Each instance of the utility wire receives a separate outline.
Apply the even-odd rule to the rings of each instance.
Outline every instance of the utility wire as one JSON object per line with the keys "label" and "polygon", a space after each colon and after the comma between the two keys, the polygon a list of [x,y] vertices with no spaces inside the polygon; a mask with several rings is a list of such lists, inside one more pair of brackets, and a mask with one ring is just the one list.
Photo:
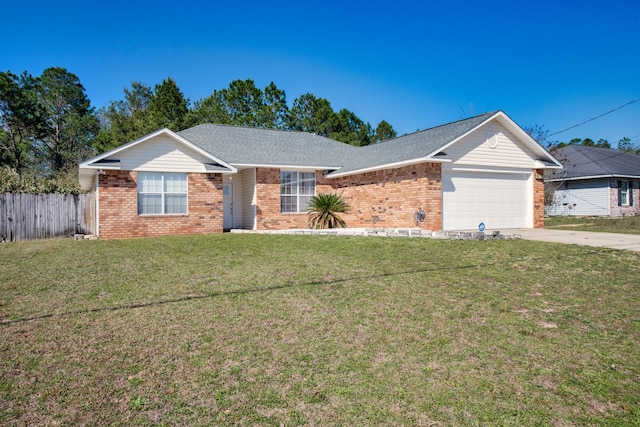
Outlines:
{"label": "utility wire", "polygon": [[619,110],[627,106],[636,102],[640,101],[640,97],[629,102],[614,109],[587,120],[578,124],[569,127],[563,130],[547,135],[547,137],[553,136],[567,131],[574,128],[578,127],[592,121]]}

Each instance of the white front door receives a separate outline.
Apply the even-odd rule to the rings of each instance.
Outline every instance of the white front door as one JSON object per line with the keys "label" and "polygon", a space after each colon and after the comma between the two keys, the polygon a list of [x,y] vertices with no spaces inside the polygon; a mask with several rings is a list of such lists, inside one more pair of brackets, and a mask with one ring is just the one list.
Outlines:
{"label": "white front door", "polygon": [[233,183],[223,183],[223,229],[229,229],[233,228]]}

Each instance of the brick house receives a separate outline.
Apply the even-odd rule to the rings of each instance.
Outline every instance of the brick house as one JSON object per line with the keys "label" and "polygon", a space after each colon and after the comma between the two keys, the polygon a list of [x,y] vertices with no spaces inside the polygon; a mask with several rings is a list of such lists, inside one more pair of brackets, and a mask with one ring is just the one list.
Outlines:
{"label": "brick house", "polygon": [[547,177],[546,182],[553,194],[553,201],[547,207],[547,213],[552,216],[604,216],[617,217],[640,215],[640,156],[632,153],[611,149],[578,145],[569,145],[554,151],[554,156],[564,165],[564,169],[555,171]]}
{"label": "brick house", "polygon": [[[344,218],[348,227],[402,228],[418,226],[426,230],[476,230],[481,222],[489,229],[542,227],[544,219],[543,169],[560,168],[561,164],[502,111],[496,111],[363,147],[355,147],[310,133],[206,124],[178,132],[162,129],[84,162],[78,167],[82,188],[95,191],[97,196],[97,234],[102,238],[111,238],[190,234],[219,233],[226,229],[275,230],[307,227],[306,205],[312,195],[335,191],[348,201],[352,209]],[[420,208],[426,213],[424,221],[416,223],[415,214]]]}

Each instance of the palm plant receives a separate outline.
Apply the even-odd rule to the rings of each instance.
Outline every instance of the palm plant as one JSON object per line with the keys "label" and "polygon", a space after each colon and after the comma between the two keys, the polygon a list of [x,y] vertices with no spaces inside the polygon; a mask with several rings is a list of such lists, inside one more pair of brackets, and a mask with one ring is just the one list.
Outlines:
{"label": "palm plant", "polygon": [[320,229],[335,228],[339,227],[344,228],[346,224],[339,214],[350,212],[350,207],[348,203],[337,194],[333,193],[321,193],[311,198],[307,209],[309,228]]}

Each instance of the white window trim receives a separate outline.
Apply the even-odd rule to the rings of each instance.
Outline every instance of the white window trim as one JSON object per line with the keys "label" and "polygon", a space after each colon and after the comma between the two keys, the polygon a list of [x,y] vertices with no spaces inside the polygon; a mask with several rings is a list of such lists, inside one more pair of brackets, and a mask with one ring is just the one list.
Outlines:
{"label": "white window trim", "polygon": [[[137,206],[138,216],[181,216],[188,215],[189,209],[189,203],[188,182],[189,178],[187,173],[167,172],[137,172]],[[161,203],[162,213],[141,213],[140,210],[140,199],[139,201],[140,194],[161,194]],[[162,178],[162,187],[163,191],[161,193],[155,192],[140,192],[140,185],[141,175],[148,174],[160,174]],[[186,204],[184,213],[165,213],[165,194],[173,195],[185,195]],[[165,185],[165,177],[168,175],[181,175],[185,177],[186,185],[186,190],[184,193],[166,192],[164,191]]]}
{"label": "white window trim", "polygon": [[[309,171],[287,170],[282,169],[280,172],[280,206],[281,204],[280,212],[283,214],[297,214],[306,213],[307,206],[301,209],[300,196],[315,196],[316,192],[316,171]],[[307,173],[313,175],[313,195],[301,194],[300,189],[300,184],[303,180],[299,178],[291,181],[295,181],[295,191],[290,194],[283,195],[282,190],[282,175],[287,172],[293,174],[299,177],[299,174]],[[283,197],[295,198],[296,204],[296,211],[283,211],[282,207],[282,203]],[[311,179],[307,179],[305,180],[311,181]]]}
{"label": "white window trim", "polygon": [[[626,189],[621,188],[620,191],[620,199],[621,197],[620,204],[622,206],[630,206],[629,199],[629,192],[632,188],[630,181],[626,180],[621,180],[620,182],[623,187],[626,183]],[[623,198],[624,196],[624,201],[622,200]]]}

